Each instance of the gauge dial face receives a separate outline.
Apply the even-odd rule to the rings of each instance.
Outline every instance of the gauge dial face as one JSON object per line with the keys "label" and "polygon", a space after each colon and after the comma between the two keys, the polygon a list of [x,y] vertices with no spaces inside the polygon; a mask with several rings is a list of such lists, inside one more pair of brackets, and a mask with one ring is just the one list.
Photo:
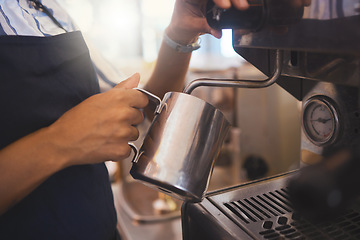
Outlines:
{"label": "gauge dial face", "polygon": [[333,105],[323,97],[311,98],[313,99],[308,100],[304,106],[303,118],[303,122],[304,130],[307,136],[311,141],[317,145],[322,145],[331,142],[337,134],[338,124],[338,116],[336,111]]}

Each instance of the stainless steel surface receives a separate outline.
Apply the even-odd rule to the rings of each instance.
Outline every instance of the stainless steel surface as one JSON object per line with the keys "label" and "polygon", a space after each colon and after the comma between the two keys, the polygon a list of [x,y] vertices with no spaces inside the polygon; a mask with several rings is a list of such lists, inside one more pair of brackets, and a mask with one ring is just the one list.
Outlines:
{"label": "stainless steel surface", "polygon": [[[301,95],[301,87],[290,86],[291,82],[295,85],[298,84],[295,78],[304,78],[319,81],[323,81],[359,87],[360,65],[360,43],[359,45],[360,34],[359,27],[360,21],[359,0],[331,0],[327,1],[319,0],[312,0],[310,5],[305,7],[303,17],[298,23],[290,25],[282,29],[278,29],[270,27],[265,27],[258,31],[245,33],[240,30],[233,31],[233,46],[235,51],[258,68],[267,75],[271,72],[271,64],[269,60],[275,49],[280,49],[284,51],[284,63],[282,71],[282,77],[287,76],[285,85],[280,78],[277,82],[287,90],[291,90],[295,92],[294,96],[301,100],[297,95]],[[282,1],[276,0],[267,0],[268,4],[277,4]],[[289,2],[298,2],[295,0],[289,0]]]}
{"label": "stainless steel surface", "polygon": [[130,173],[134,178],[142,181],[146,184],[165,193],[180,199],[188,201],[201,201],[208,187],[215,160],[219,152],[224,139],[229,129],[230,125],[221,112],[208,103],[191,95],[183,93],[169,92],[164,97],[161,103],[160,113],[156,115],[146,136],[143,144],[133,163]]}
{"label": "stainless steel surface", "polygon": [[[264,26],[260,31],[252,32],[244,35],[240,30],[235,31],[233,44],[235,48],[247,47],[269,49],[284,49],[296,51],[311,51],[333,53],[343,53],[352,54],[360,52],[360,47],[359,43],[360,33],[358,29],[360,22],[360,12],[358,6],[360,1],[356,0],[331,0],[327,1],[319,0],[312,0],[310,5],[305,7],[302,19],[295,24],[290,25],[285,28],[275,28],[271,26]],[[275,6],[279,4],[280,0],[267,0],[267,4],[271,9],[271,5]],[[280,19],[287,13],[285,5],[277,7],[284,10],[277,17]],[[296,5],[297,0],[288,0],[285,2],[291,2]]]}
{"label": "stainless steel surface", "polygon": [[202,86],[224,87],[247,88],[264,88],[270,86],[275,83],[280,76],[281,75],[283,62],[282,51],[276,50],[275,56],[274,73],[268,78],[264,80],[247,80],[225,79],[210,79],[206,78],[198,79],[193,81],[185,88],[184,92],[189,94],[196,88]]}
{"label": "stainless steel surface", "polygon": [[286,174],[263,180],[244,184],[236,187],[225,189],[211,193],[207,196],[203,202],[194,204],[186,203],[182,210],[191,209],[191,218],[189,222],[187,218],[189,215],[183,213],[183,224],[185,224],[184,239],[195,239],[194,236],[199,236],[196,232],[203,227],[202,223],[211,221],[210,236],[206,239],[221,239],[222,236],[228,236],[226,239],[307,239],[311,240],[316,239],[359,239],[360,235],[360,204],[349,205],[347,210],[341,213],[339,217],[328,221],[316,222],[312,222],[301,216],[301,213],[294,212],[292,204],[288,194],[287,183],[298,172],[291,172]]}

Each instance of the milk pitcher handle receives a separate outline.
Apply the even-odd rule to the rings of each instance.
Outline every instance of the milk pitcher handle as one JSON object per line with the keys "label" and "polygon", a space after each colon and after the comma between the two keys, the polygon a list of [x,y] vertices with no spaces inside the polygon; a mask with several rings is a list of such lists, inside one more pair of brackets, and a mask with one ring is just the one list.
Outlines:
{"label": "milk pitcher handle", "polygon": [[[156,104],[156,108],[154,113],[155,115],[160,113],[161,111],[161,104],[162,100],[157,96],[152,93],[149,92],[143,89],[139,88],[134,88],[134,89],[139,91],[147,95],[148,99],[154,103]],[[136,163],[142,154],[144,152],[139,152],[139,151],[136,146],[132,143],[129,142],[128,144],[132,149],[134,153],[134,156],[132,160],[133,163]]]}
{"label": "milk pitcher handle", "polygon": [[139,158],[140,157],[142,153],[139,153],[139,151],[135,145],[133,143],[129,142],[128,144],[132,149],[134,153],[134,156],[132,160],[133,163],[136,163]]}
{"label": "milk pitcher handle", "polygon": [[161,104],[162,100],[159,97],[152,93],[146,90],[139,88],[134,88],[134,89],[139,91],[147,95],[148,99],[152,102],[156,104],[157,106],[155,110],[155,114],[159,114],[161,111]]}

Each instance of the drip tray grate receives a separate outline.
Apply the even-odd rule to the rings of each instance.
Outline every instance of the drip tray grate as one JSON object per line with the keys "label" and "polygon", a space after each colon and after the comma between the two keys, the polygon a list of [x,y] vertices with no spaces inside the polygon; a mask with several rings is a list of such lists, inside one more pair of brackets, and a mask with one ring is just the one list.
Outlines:
{"label": "drip tray grate", "polygon": [[294,212],[291,217],[292,218],[288,218],[283,216],[278,218],[277,223],[270,220],[264,221],[262,225],[262,230],[258,232],[258,235],[263,237],[265,239],[312,239],[310,240],[337,239],[341,240],[350,239],[360,239],[360,213],[354,210],[350,210],[342,216],[338,218],[333,221],[319,224],[314,224],[310,222],[303,219],[296,219],[298,218]]}
{"label": "drip tray grate", "polygon": [[224,204],[224,206],[234,213],[242,221],[247,224],[251,222],[255,222],[264,220],[273,216],[277,216],[282,215],[286,213],[292,212],[292,206],[289,200],[286,189],[281,189],[273,192],[266,193],[248,198],[236,201],[229,202]]}
{"label": "drip tray grate", "polygon": [[277,239],[309,239],[313,240],[334,239],[348,240],[353,239],[360,239],[360,209],[359,204],[355,204],[352,209],[349,209],[335,220],[315,224],[301,217],[301,215],[293,211],[285,181],[281,180],[276,180],[271,182],[253,186],[245,186],[234,191],[228,192],[210,197],[211,201],[229,218],[255,239],[268,239],[272,240]]}

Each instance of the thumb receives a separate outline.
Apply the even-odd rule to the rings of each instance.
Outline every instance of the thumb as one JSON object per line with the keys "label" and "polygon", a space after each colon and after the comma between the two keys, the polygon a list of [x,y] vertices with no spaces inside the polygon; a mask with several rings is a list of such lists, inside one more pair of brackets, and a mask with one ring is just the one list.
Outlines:
{"label": "thumb", "polygon": [[140,75],[139,73],[135,73],[127,79],[121,82],[114,87],[115,88],[120,88],[131,89],[137,87],[140,81]]}

